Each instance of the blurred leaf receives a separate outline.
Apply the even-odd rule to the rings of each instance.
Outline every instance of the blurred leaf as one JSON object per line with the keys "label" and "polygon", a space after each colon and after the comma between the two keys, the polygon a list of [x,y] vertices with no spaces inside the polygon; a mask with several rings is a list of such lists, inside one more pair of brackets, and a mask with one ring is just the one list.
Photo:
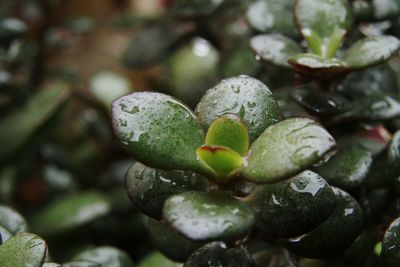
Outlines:
{"label": "blurred leaf", "polygon": [[287,60],[295,69],[297,71],[305,74],[317,76],[319,75],[334,74],[341,74],[346,73],[352,70],[347,66],[345,62],[335,58],[326,58],[313,54],[308,53],[306,54],[299,54],[292,57]]}
{"label": "blurred leaf", "polygon": [[26,24],[21,20],[17,18],[11,17],[7,17],[5,18],[0,18],[0,43],[2,44],[10,42],[12,40],[22,36],[27,32],[28,28]]}
{"label": "blurred leaf", "polygon": [[227,0],[206,0],[202,1],[194,0],[174,0],[172,3],[171,9],[174,15],[182,17],[193,17],[209,15],[222,5]]}
{"label": "blurred leaf", "polygon": [[133,267],[134,265],[127,253],[116,248],[110,247],[96,247],[98,248],[91,249],[80,253],[74,257],[73,261],[86,261],[98,263],[102,267]]}
{"label": "blurred leaf", "polygon": [[182,265],[181,263],[177,263],[170,260],[158,252],[153,252],[145,257],[138,265],[138,267],[182,267]]}
{"label": "blurred leaf", "polygon": [[28,230],[28,226],[26,220],[17,212],[9,207],[0,205],[0,225],[4,227],[14,235],[18,233],[25,232]]}

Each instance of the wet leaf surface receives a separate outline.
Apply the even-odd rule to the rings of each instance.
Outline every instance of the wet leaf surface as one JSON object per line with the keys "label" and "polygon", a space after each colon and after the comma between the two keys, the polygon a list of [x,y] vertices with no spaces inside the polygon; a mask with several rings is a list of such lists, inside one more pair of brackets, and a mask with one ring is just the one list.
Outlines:
{"label": "wet leaf surface", "polygon": [[398,218],[392,222],[386,231],[383,240],[382,247],[382,251],[381,255],[387,267],[393,267],[397,266],[400,261],[400,218]]}
{"label": "wet leaf surface", "polygon": [[310,231],[330,216],[336,206],[335,195],[327,182],[316,173],[307,170],[287,180],[269,185],[260,186],[246,198],[246,202],[252,207],[256,214],[257,221],[257,225],[268,238],[287,238],[301,235]]}
{"label": "wet leaf surface", "polygon": [[249,233],[255,221],[255,217],[251,209],[244,204],[234,199],[228,195],[216,193],[188,192],[170,197],[165,203],[163,213],[165,220],[169,223],[179,232],[191,240],[202,241],[222,240],[233,241],[243,238]]}
{"label": "wet leaf surface", "polygon": [[228,78],[223,80],[215,86],[207,91],[196,108],[196,112],[199,120],[204,128],[208,129],[212,122],[222,115],[229,114],[233,114],[239,116],[245,124],[249,132],[250,141],[254,140],[264,131],[266,127],[279,121],[281,117],[277,104],[273,95],[266,85],[254,78],[244,75]]}
{"label": "wet leaf surface", "polygon": [[41,267],[45,259],[46,254],[47,246],[44,240],[37,236],[33,234],[25,233],[20,233],[1,245],[0,246],[0,262],[2,267],[30,266],[31,267]]}
{"label": "wet leaf surface", "polygon": [[206,191],[208,186],[207,180],[203,177],[193,172],[187,171],[167,171],[154,169],[146,166],[140,163],[136,163],[130,167],[125,178],[125,184],[128,195],[135,207],[146,215],[157,219],[161,219],[163,206],[166,199],[170,196],[188,191]]}
{"label": "wet leaf surface", "polygon": [[324,58],[320,56],[313,54],[299,54],[292,57],[287,60],[298,72],[310,75],[317,76],[328,74],[335,74],[337,75],[346,73],[352,70],[347,66],[345,62],[335,58]]}
{"label": "wet leaf surface", "polygon": [[287,178],[305,169],[321,160],[325,154],[332,150],[335,146],[335,142],[332,136],[323,128],[319,124],[312,120],[304,118],[291,118],[268,127],[260,137],[251,145],[247,161],[244,165],[243,173],[246,179],[258,183],[273,183]]}
{"label": "wet leaf surface", "polygon": [[265,34],[263,35],[258,35],[254,37],[250,40],[250,45],[256,54],[262,60],[267,62],[281,67],[290,68],[291,66],[288,61],[288,59],[298,54],[302,53],[302,49],[296,42],[289,38],[279,34]]}
{"label": "wet leaf surface", "polygon": [[185,169],[203,171],[196,157],[196,149],[202,145],[204,141],[204,134],[192,111],[186,106],[172,97],[160,93],[144,92],[130,94],[119,99],[113,102],[112,112],[113,124],[115,132],[128,151],[139,161],[151,167],[166,169]]}
{"label": "wet leaf surface", "polygon": [[358,203],[351,195],[340,189],[332,187],[333,190],[336,196],[336,207],[332,214],[321,224],[307,234],[294,238],[289,239],[286,244],[286,247],[293,252],[304,257],[315,258],[322,258],[335,256],[342,252],[351,245],[361,232],[364,224],[364,220],[363,213]]}
{"label": "wet leaf surface", "polygon": [[93,262],[98,264],[102,267],[133,267],[134,265],[128,254],[118,249],[112,247],[108,247],[99,247],[92,249],[84,251],[80,253],[74,257],[73,261],[84,261]]}

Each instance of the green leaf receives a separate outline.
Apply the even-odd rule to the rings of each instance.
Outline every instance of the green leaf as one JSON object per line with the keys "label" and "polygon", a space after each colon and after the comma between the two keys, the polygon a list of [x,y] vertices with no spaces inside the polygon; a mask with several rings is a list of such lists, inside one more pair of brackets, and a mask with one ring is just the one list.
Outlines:
{"label": "green leaf", "polygon": [[254,140],[264,131],[266,127],[279,121],[281,117],[277,103],[274,97],[268,87],[258,80],[241,74],[240,76],[228,78],[223,80],[215,86],[207,91],[196,108],[196,112],[199,120],[206,130],[217,118],[226,114],[233,114],[239,116],[247,127],[249,133],[250,141]]}
{"label": "green leaf", "polygon": [[246,202],[251,206],[256,214],[257,222],[257,227],[260,228],[267,238],[285,238],[297,236],[308,232],[317,226],[330,216],[336,206],[335,196],[328,183],[321,177],[317,174],[311,171],[304,171],[296,176],[284,181],[268,185],[258,187],[246,198]]}
{"label": "green leaf", "polygon": [[400,12],[400,2],[397,0],[372,0],[373,14],[374,18],[378,20],[384,20],[388,19],[397,18]]}
{"label": "green leaf", "polygon": [[352,25],[352,18],[349,6],[347,0],[300,0],[296,2],[295,9],[295,18],[302,34],[309,44],[310,47],[314,53],[323,57],[330,57],[334,55],[337,48],[339,48],[344,34]]}
{"label": "green leaf", "polygon": [[389,168],[391,171],[393,179],[394,178],[400,177],[400,130],[398,130],[393,136],[388,148],[388,162]]}
{"label": "green leaf", "polygon": [[207,132],[205,144],[209,146],[223,146],[229,148],[234,151],[244,156],[247,152],[249,147],[249,137],[248,132],[246,127],[239,117],[231,114],[227,114],[220,117],[213,122],[210,126]]}
{"label": "green leaf", "polygon": [[297,32],[292,18],[293,16],[294,0],[259,0],[252,3],[249,7],[246,14],[247,19],[252,27],[257,30],[263,32],[278,32],[288,36],[294,37],[298,37],[298,32]]}
{"label": "green leaf", "polygon": [[181,263],[177,263],[170,260],[158,252],[153,252],[145,257],[138,265],[138,267],[182,267],[182,265]]}
{"label": "green leaf", "polygon": [[364,68],[381,63],[386,61],[396,53],[400,48],[400,41],[396,37],[390,36],[371,36],[362,39],[353,44],[344,54],[343,59],[349,67],[354,68]]}
{"label": "green leaf", "polygon": [[302,52],[301,47],[295,42],[291,39],[282,35],[278,34],[265,34],[263,35],[258,35],[254,37],[250,40],[250,45],[256,54],[262,60],[267,62],[281,67],[290,68],[290,64],[288,63],[288,59]]}
{"label": "green leaf", "polygon": [[191,254],[204,243],[194,242],[184,237],[173,229],[167,224],[153,219],[148,218],[146,221],[146,225],[150,235],[151,239],[156,247],[161,252],[170,259],[179,262],[185,262]]}
{"label": "green leaf", "polygon": [[134,265],[127,253],[118,249],[111,247],[103,246],[105,247],[99,247],[92,249],[84,251],[80,253],[74,257],[73,261],[84,261],[93,262],[98,264],[102,267],[133,267]]}
{"label": "green leaf", "polygon": [[364,222],[363,211],[355,199],[351,195],[340,189],[332,187],[333,190],[336,196],[336,207],[333,213],[321,224],[305,235],[289,239],[286,244],[286,247],[293,252],[303,257],[316,258],[324,258],[338,255],[351,245],[363,229]]}
{"label": "green leaf", "polygon": [[140,163],[135,163],[128,170],[125,180],[126,191],[134,206],[146,215],[156,219],[161,219],[163,206],[166,199],[170,196],[188,191],[206,191],[208,187],[208,181],[203,177],[193,172],[187,171],[167,171],[154,169],[146,166]]}
{"label": "green leaf", "polygon": [[344,189],[353,189],[360,186],[365,179],[370,169],[372,162],[372,153],[367,149],[359,145],[345,144],[347,145],[342,146],[336,155],[331,158],[325,163],[315,168],[315,171],[323,177],[332,185]]}
{"label": "green leaf", "polygon": [[16,267],[18,266],[41,267],[45,259],[47,248],[46,242],[39,237],[33,234],[25,233],[20,233],[1,245],[0,246],[0,262],[2,267]]}
{"label": "green leaf", "polygon": [[12,209],[6,206],[0,205],[0,226],[2,226],[12,234],[14,235],[18,233],[25,232],[28,230],[28,226],[26,221],[19,213]]}
{"label": "green leaf", "polygon": [[61,266],[64,267],[103,267],[99,264],[94,262],[86,261],[70,261],[72,262],[65,263]]}
{"label": "green leaf", "polygon": [[204,171],[196,158],[196,149],[202,145],[204,141],[204,134],[192,111],[186,106],[172,97],[160,93],[144,92],[138,92],[122,97],[113,102],[112,112],[113,124],[115,132],[123,144],[132,155],[139,161],[151,167],[163,169],[186,169],[198,171]]}
{"label": "green leaf", "polygon": [[29,99],[29,102],[19,108],[0,121],[0,162],[7,159],[11,156],[26,143],[33,133],[38,130],[38,128],[46,122],[56,110],[67,98],[70,89],[66,83],[58,81],[50,83],[43,89]]}
{"label": "green leaf", "polygon": [[67,231],[73,228],[81,226],[109,213],[111,209],[110,200],[107,196],[95,191],[89,191],[78,194],[58,199],[36,214],[32,221],[32,226],[35,231],[44,235],[52,235]]}
{"label": "green leaf", "polygon": [[228,248],[226,244],[222,242],[212,242],[200,248],[193,253],[188,260],[184,265],[184,267],[210,267],[214,266],[223,267],[231,267],[235,266],[246,267],[256,267],[255,262],[249,254],[246,248],[242,246],[232,248]]}
{"label": "green leaf", "polygon": [[0,225],[0,244],[6,241],[14,236],[15,235],[8,230],[8,229],[1,225],[1,222]]}
{"label": "green leaf", "polygon": [[180,17],[195,17],[208,15],[212,13],[218,9],[225,1],[226,0],[206,0],[202,1],[194,0],[174,0],[170,8],[174,14]]}
{"label": "green leaf", "polygon": [[288,59],[289,63],[294,66],[295,70],[301,73],[316,76],[320,76],[328,74],[343,74],[351,71],[351,69],[347,66],[345,62],[335,58],[326,58],[313,54],[306,53],[308,54],[299,54]]}
{"label": "green leaf", "polygon": [[335,142],[332,136],[323,128],[319,124],[312,120],[304,118],[290,118],[267,128],[261,136],[251,145],[247,161],[244,165],[243,173],[246,179],[258,183],[273,183],[287,178],[305,169],[321,160],[325,154],[332,150],[335,146]]}
{"label": "green leaf", "polygon": [[61,266],[63,265],[57,263],[51,262],[46,262],[40,267],[63,267],[63,266],[65,267],[65,265]]}
{"label": "green leaf", "polygon": [[234,241],[245,237],[251,229],[255,221],[255,217],[251,209],[244,204],[226,194],[195,192],[188,192],[170,197],[165,203],[163,213],[165,220],[172,225],[172,227],[189,239],[196,241],[208,241],[219,240]]}
{"label": "green leaf", "polygon": [[383,239],[381,256],[384,261],[386,267],[397,267],[400,261],[400,218],[398,218],[392,222],[386,231]]}
{"label": "green leaf", "polygon": [[228,178],[234,176],[241,167],[243,163],[243,159],[241,155],[234,151],[226,147],[218,146],[210,146],[204,145],[197,149],[197,155],[201,163],[202,163],[214,173],[218,182],[226,182]]}
{"label": "green leaf", "polygon": [[297,88],[293,91],[292,95],[297,102],[309,110],[317,114],[322,115],[333,115],[342,113],[350,109],[351,105],[349,101],[345,98],[338,94],[335,94],[317,91],[312,88],[308,86]]}

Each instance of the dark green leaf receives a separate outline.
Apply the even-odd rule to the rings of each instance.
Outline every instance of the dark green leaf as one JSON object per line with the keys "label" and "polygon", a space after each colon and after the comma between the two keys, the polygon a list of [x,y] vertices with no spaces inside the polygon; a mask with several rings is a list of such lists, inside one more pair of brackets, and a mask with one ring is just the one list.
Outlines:
{"label": "dark green leaf", "polygon": [[272,34],[266,35],[258,35],[254,37],[250,40],[250,45],[251,47],[260,59],[267,62],[281,67],[290,68],[290,64],[288,63],[288,59],[302,52],[301,47],[297,43],[290,39],[282,35],[278,34]]}
{"label": "dark green leaf", "polygon": [[188,191],[206,191],[208,184],[207,180],[203,177],[193,172],[187,171],[167,171],[150,168],[140,163],[136,163],[130,167],[125,178],[125,185],[129,197],[136,208],[145,214],[153,218],[161,219],[162,215],[162,210],[165,200],[170,196]]}
{"label": "dark green leaf", "polygon": [[295,70],[301,73],[316,76],[328,74],[335,74],[337,75],[346,73],[352,70],[347,66],[345,62],[335,58],[324,58],[315,54],[311,54],[307,53],[308,54],[299,54],[288,59],[289,63],[294,66]]}
{"label": "dark green leaf", "polygon": [[96,247],[98,248],[91,249],[80,253],[74,257],[73,261],[84,261],[93,262],[98,264],[102,267],[133,267],[134,265],[128,254],[118,249],[111,247]]}
{"label": "dark green leaf", "polygon": [[246,198],[246,202],[252,207],[256,214],[257,222],[257,226],[265,233],[268,238],[284,238],[297,236],[306,233],[324,221],[333,211],[336,205],[335,196],[327,182],[316,173],[309,171],[304,171],[296,176],[285,181],[259,187]]}
{"label": "dark green leaf", "polygon": [[332,150],[335,146],[335,142],[332,136],[323,128],[319,124],[312,120],[304,118],[291,118],[268,127],[260,137],[252,144],[247,161],[244,165],[243,175],[249,180],[258,183],[270,183],[279,181],[287,178],[305,169],[321,160],[325,154]]}
{"label": "dark green leaf", "polygon": [[145,257],[138,265],[138,267],[182,267],[182,264],[180,263],[173,262],[158,252],[153,252]]}
{"label": "dark green leaf", "polygon": [[25,233],[20,233],[1,245],[0,246],[0,262],[2,267],[16,267],[18,266],[41,267],[45,259],[47,248],[46,242],[39,237],[33,234]]}
{"label": "dark green leaf", "polygon": [[387,267],[397,267],[400,261],[400,218],[398,218],[392,222],[386,231],[383,239],[381,256],[383,259]]}
{"label": "dark green leaf", "polygon": [[204,141],[204,134],[192,111],[186,106],[172,97],[160,93],[144,92],[130,94],[120,98],[113,102],[112,112],[113,124],[115,132],[123,144],[136,159],[152,167],[164,169],[185,169],[203,171],[203,170],[196,157],[196,149],[202,145]]}
{"label": "dark green leaf", "polygon": [[179,232],[191,240],[202,241],[224,240],[233,241],[243,238],[249,233],[255,221],[255,217],[251,209],[244,204],[233,198],[224,194],[196,192],[188,192],[170,197],[165,203],[163,213],[165,219],[169,223]]}
{"label": "dark green leaf", "polygon": [[304,257],[315,258],[322,258],[335,256],[342,252],[352,244],[356,238],[361,233],[364,223],[363,212],[356,200],[343,190],[336,188],[332,188],[336,196],[336,207],[333,213],[321,224],[307,234],[294,238],[288,239],[286,247],[295,253]]}
{"label": "dark green leaf", "polygon": [[254,140],[264,131],[266,127],[279,121],[281,117],[276,101],[268,87],[258,80],[244,75],[230,78],[222,80],[219,84],[208,90],[196,108],[199,120],[205,129],[208,129],[212,122],[222,115],[229,114],[233,114],[239,116],[246,125],[249,132],[250,141]]}
{"label": "dark green leaf", "polygon": [[225,243],[221,242],[212,242],[200,248],[193,253],[188,260],[184,265],[184,267],[216,267],[214,266],[223,267],[231,267],[235,266],[246,267],[256,267],[254,261],[251,257],[246,249],[242,246],[237,247],[233,248],[228,248]]}
{"label": "dark green leaf", "polygon": [[28,28],[26,24],[22,21],[19,19],[12,17],[7,17],[5,18],[1,18],[0,21],[0,43],[8,42],[14,39],[22,36],[26,33]]}

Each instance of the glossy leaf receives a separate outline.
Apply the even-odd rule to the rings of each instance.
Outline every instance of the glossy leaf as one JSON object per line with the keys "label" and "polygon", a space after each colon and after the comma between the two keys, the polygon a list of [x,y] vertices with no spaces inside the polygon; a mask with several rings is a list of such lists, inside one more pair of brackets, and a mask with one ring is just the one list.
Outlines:
{"label": "glossy leaf", "polygon": [[400,261],[400,218],[398,218],[392,222],[386,231],[383,240],[381,257],[383,258],[386,265],[385,266],[389,267],[393,267],[398,266],[398,265]]}
{"label": "glossy leaf", "polygon": [[162,267],[160,266],[167,267],[180,267],[184,266],[180,263],[177,263],[170,260],[158,252],[153,252],[145,257],[138,265],[138,267]]}
{"label": "glossy leaf", "polygon": [[247,19],[252,27],[259,31],[264,32],[278,32],[288,36],[294,37],[298,37],[293,20],[293,14],[294,0],[259,0],[252,3],[249,7],[246,14]]}
{"label": "glossy leaf", "polygon": [[334,58],[324,58],[320,56],[313,54],[299,54],[288,59],[288,61],[294,67],[296,71],[306,74],[316,76],[326,74],[343,74],[350,71],[350,70],[346,63],[338,59]]}
{"label": "glossy leaf", "polygon": [[240,117],[247,127],[249,134],[250,142],[254,140],[264,131],[266,127],[279,121],[281,117],[278,106],[274,97],[268,87],[258,80],[248,76],[240,75],[242,76],[233,77],[225,79],[212,88],[207,91],[196,108],[196,112],[199,120],[206,130],[217,118],[226,114],[233,114]]}
{"label": "glossy leaf", "polygon": [[287,180],[269,185],[259,186],[246,198],[246,202],[251,206],[256,214],[257,221],[257,225],[268,238],[284,238],[298,236],[308,232],[328,218],[336,206],[335,195],[327,182],[317,174],[311,171],[304,171],[296,176]]}
{"label": "glossy leaf", "polygon": [[322,258],[335,256],[342,252],[349,247],[361,232],[364,224],[363,212],[356,200],[343,190],[336,188],[332,188],[336,196],[336,207],[332,214],[321,224],[307,234],[294,238],[289,239],[287,242],[286,247],[293,252],[303,257],[316,258]]}
{"label": "glossy leaf", "polygon": [[370,169],[372,162],[372,153],[367,149],[361,146],[348,144],[340,148],[341,149],[336,154],[325,163],[315,168],[315,171],[327,180],[329,184],[344,189],[353,189],[361,185],[365,179]]}
{"label": "glossy leaf", "polygon": [[220,117],[213,122],[210,126],[207,132],[205,144],[209,146],[223,146],[229,148],[234,151],[242,155],[246,154],[248,150],[249,146],[249,137],[248,132],[246,127],[239,117],[235,115],[228,114]]}
{"label": "glossy leaf", "polygon": [[400,41],[396,37],[390,36],[370,36],[362,39],[353,44],[344,54],[343,59],[351,68],[363,68],[378,64],[386,61],[396,53],[400,48]]}
{"label": "glossy leaf", "polygon": [[44,209],[34,216],[32,224],[34,230],[44,235],[52,235],[67,231],[73,228],[81,226],[109,213],[111,209],[110,199],[101,193],[93,191],[86,192],[83,192],[79,194],[59,199],[50,204]]}
{"label": "glossy leaf", "polygon": [[0,262],[2,267],[30,266],[31,267],[41,267],[45,259],[47,248],[46,242],[39,237],[33,234],[25,233],[20,233],[1,245],[0,246]]}
{"label": "glossy leaf", "polygon": [[0,205],[0,226],[2,226],[12,234],[14,235],[18,233],[25,232],[28,230],[28,226],[26,221],[19,213],[12,209],[6,206]]}
{"label": "glossy leaf", "polygon": [[288,59],[298,54],[302,53],[301,47],[295,42],[289,38],[279,34],[272,34],[266,35],[258,35],[254,37],[250,40],[250,45],[258,57],[262,60],[267,62],[281,67],[290,68],[290,64],[288,63]]}
{"label": "glossy leaf", "polygon": [[188,192],[170,197],[165,203],[163,213],[165,220],[172,225],[172,227],[189,239],[197,241],[204,241],[221,240],[234,241],[245,237],[251,229],[255,221],[255,217],[251,209],[244,204],[233,198],[228,195],[215,193],[191,192]]}
{"label": "glossy leaf", "polygon": [[169,96],[160,93],[144,92],[130,94],[120,98],[113,103],[112,111],[113,125],[115,132],[123,144],[136,160],[140,161],[149,166],[164,169],[186,169],[203,171],[196,157],[196,149],[202,145],[204,141],[204,134],[195,116],[189,108],[180,102]]}
{"label": "glossy leaf", "polygon": [[87,250],[80,253],[74,257],[73,261],[84,261],[93,262],[98,264],[102,267],[133,267],[134,265],[132,261],[126,252],[120,250],[112,247],[108,247],[99,247],[92,249]]}
{"label": "glossy leaf", "polygon": [[129,169],[125,178],[125,186],[129,197],[136,208],[148,216],[157,219],[161,219],[163,206],[166,199],[170,196],[188,191],[206,191],[208,186],[207,180],[203,177],[193,172],[187,171],[167,171],[154,169],[146,166],[140,163],[134,163]]}
{"label": "glossy leaf", "polygon": [[246,249],[242,246],[237,247],[233,248],[228,248],[225,243],[221,242],[212,242],[202,247],[197,250],[192,254],[184,265],[184,267],[212,267],[216,266],[221,267],[230,267],[234,266],[247,267],[256,267],[256,265]]}
{"label": "glossy leaf", "polygon": [[312,120],[304,118],[290,118],[267,128],[261,136],[251,145],[247,161],[244,165],[243,175],[249,180],[258,183],[273,183],[287,178],[305,169],[321,160],[325,154],[332,150],[335,146],[335,142],[332,136],[323,128],[319,124]]}
{"label": "glossy leaf", "polygon": [[68,90],[69,88],[67,84],[61,81],[50,83],[43,89],[29,99],[29,102],[19,108],[0,121],[0,161],[5,160],[11,156],[26,143],[33,133],[42,125],[46,122],[57,109],[66,99],[68,95]]}
{"label": "glossy leaf", "polygon": [[161,252],[170,259],[178,262],[182,262],[186,261],[191,254],[203,244],[189,240],[178,233],[167,224],[153,219],[148,218],[146,221],[146,225],[150,235],[151,239],[156,247]]}

